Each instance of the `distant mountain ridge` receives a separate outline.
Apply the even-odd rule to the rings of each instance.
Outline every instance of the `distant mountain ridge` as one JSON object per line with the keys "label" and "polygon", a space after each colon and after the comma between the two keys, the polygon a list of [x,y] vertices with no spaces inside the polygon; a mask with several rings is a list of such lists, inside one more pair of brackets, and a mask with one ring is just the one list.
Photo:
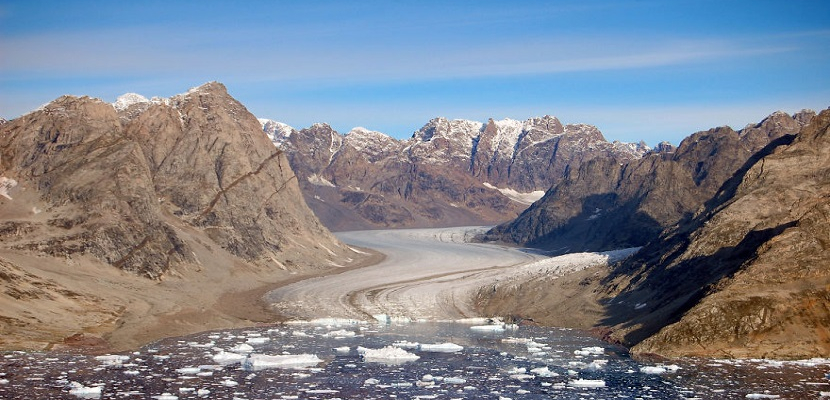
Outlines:
{"label": "distant mountain ridge", "polygon": [[620,163],[636,159],[651,151],[644,143],[634,144],[607,141],[595,126],[583,124],[563,124],[555,117],[545,116],[522,121],[507,119],[498,121],[491,119],[486,123],[464,120],[432,119],[407,140],[398,140],[382,133],[356,127],[343,136],[326,124],[317,124],[299,131],[276,121],[260,119],[263,129],[275,145],[285,150],[310,206],[331,229],[353,229],[383,227],[412,227],[494,223],[512,218],[564,176],[565,172],[595,158],[606,158]]}

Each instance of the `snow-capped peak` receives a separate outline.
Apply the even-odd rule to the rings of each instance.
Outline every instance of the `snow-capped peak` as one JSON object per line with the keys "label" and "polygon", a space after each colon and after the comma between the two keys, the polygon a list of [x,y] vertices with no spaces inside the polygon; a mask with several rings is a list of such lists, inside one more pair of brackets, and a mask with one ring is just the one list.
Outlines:
{"label": "snow-capped peak", "polygon": [[363,137],[390,137],[384,133],[367,129],[363,127],[354,127],[348,132],[346,136]]}
{"label": "snow-capped peak", "polygon": [[285,143],[295,130],[294,128],[284,123],[264,118],[258,118],[264,132],[276,147],[283,148]]}
{"label": "snow-capped peak", "polygon": [[149,103],[150,101],[145,97],[139,94],[133,93],[127,93],[118,97],[116,101],[112,105],[117,111],[121,111],[125,110],[131,106],[135,104]]}

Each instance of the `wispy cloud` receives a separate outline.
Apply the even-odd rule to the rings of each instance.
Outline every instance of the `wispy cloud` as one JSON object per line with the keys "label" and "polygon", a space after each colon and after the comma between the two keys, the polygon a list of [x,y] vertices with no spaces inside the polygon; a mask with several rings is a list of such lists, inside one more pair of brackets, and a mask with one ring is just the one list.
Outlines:
{"label": "wispy cloud", "polygon": [[5,56],[0,71],[8,75],[37,74],[85,75],[92,74],[121,74],[125,76],[144,76],[154,74],[186,74],[196,71],[210,72],[218,76],[246,77],[251,80],[285,81],[300,80],[336,80],[343,81],[453,79],[589,71],[601,71],[685,65],[722,59],[780,53],[792,50],[788,44],[748,43],[732,40],[668,38],[659,40],[641,37],[602,37],[541,39],[519,42],[508,40],[486,43],[418,43],[401,47],[394,43],[317,43],[312,45],[301,38],[295,41],[227,35],[219,36],[212,30],[180,32],[156,31],[150,38],[144,29],[112,29],[103,31],[8,38],[0,44],[0,50]]}

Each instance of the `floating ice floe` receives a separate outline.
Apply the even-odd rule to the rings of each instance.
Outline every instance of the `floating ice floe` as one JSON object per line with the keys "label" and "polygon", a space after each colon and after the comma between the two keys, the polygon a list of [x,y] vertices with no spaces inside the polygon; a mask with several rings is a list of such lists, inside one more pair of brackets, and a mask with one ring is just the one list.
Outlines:
{"label": "floating ice floe", "polygon": [[579,350],[575,350],[573,354],[583,356],[594,355],[603,355],[604,353],[604,348],[596,346],[594,347],[583,347],[583,348]]}
{"label": "floating ice floe", "polygon": [[254,348],[250,345],[246,343],[242,343],[235,346],[229,349],[230,352],[239,353],[248,353],[253,352]]}
{"label": "floating ice floe", "polygon": [[501,324],[496,325],[474,325],[469,328],[474,331],[500,333],[506,331],[505,325]]}
{"label": "floating ice floe", "polygon": [[213,361],[221,365],[228,365],[232,364],[239,363],[246,359],[246,355],[230,352],[221,351],[212,357]]}
{"label": "floating ice floe", "polygon": [[570,386],[576,388],[602,388],[606,386],[605,380],[578,379],[574,380],[571,380],[569,383]]}
{"label": "floating ice floe", "polygon": [[392,344],[392,346],[404,349],[410,350],[417,349],[420,345],[421,344],[416,342],[402,341],[397,341]]}
{"label": "floating ice floe", "polygon": [[152,399],[159,400],[178,400],[178,396],[168,393],[162,393],[164,394],[153,396],[151,396]]}
{"label": "floating ice floe", "polygon": [[333,349],[334,352],[341,355],[348,354],[350,351],[350,347],[346,346],[341,346],[343,347],[338,347]]}
{"label": "floating ice floe", "polygon": [[763,394],[756,393],[746,394],[745,398],[750,399],[779,399],[781,395]]}
{"label": "floating ice floe", "polygon": [[198,367],[183,367],[185,368],[180,368],[176,369],[176,372],[182,375],[194,375],[200,372],[202,370]]}
{"label": "floating ice floe", "polygon": [[270,341],[270,338],[266,337],[250,337],[245,341],[249,344],[255,345],[264,344]]}
{"label": "floating ice floe", "polygon": [[419,350],[425,352],[448,353],[454,353],[462,351],[464,347],[453,343],[446,342],[448,343],[436,344],[422,344],[419,346]]}
{"label": "floating ice floe", "polygon": [[332,331],[325,334],[323,336],[327,337],[331,337],[336,339],[339,338],[343,338],[352,337],[356,336],[356,332],[342,329],[340,330]]}
{"label": "floating ice floe", "polygon": [[244,369],[250,371],[256,371],[271,368],[301,368],[314,366],[323,361],[313,354],[281,355],[250,354],[242,363]]}
{"label": "floating ice floe", "polygon": [[649,374],[653,374],[657,375],[662,374],[669,372],[673,373],[677,371],[680,367],[676,365],[658,365],[656,366],[645,366],[640,368],[641,373]]}
{"label": "floating ice floe", "polygon": [[446,377],[448,378],[444,378],[443,382],[447,384],[453,384],[455,385],[460,384],[464,384],[466,383],[466,379],[459,377]]}
{"label": "floating ice floe", "polygon": [[88,387],[78,382],[72,381],[70,385],[69,393],[77,397],[85,399],[96,399],[101,397],[103,388],[100,386],[92,386]]}
{"label": "floating ice floe", "polygon": [[130,356],[118,355],[104,355],[100,356],[96,356],[95,359],[100,362],[105,366],[118,366],[118,367],[122,366],[124,362],[129,360]]}
{"label": "floating ice floe", "polygon": [[559,376],[559,374],[555,372],[549,370],[549,369],[546,365],[545,367],[535,368],[536,369],[531,369],[530,372],[540,377],[554,377]]}
{"label": "floating ice floe", "polygon": [[369,362],[394,363],[401,363],[410,361],[414,361],[420,358],[419,356],[397,347],[391,346],[387,346],[380,349],[373,349],[362,347],[357,348],[358,353],[363,357],[364,361]]}

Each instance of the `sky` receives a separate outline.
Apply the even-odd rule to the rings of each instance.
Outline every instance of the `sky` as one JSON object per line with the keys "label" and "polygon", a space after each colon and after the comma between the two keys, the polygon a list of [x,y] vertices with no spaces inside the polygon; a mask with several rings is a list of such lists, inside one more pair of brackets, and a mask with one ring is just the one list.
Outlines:
{"label": "sky", "polygon": [[167,98],[209,81],[219,81],[256,116],[281,121],[299,129],[323,121],[343,133],[358,125],[404,139],[435,117],[481,121],[554,115],[564,123],[595,124],[609,140],[677,143],[693,132],[727,124],[738,130],[778,110],[793,113],[805,108],[818,111],[830,107],[830,0],[742,1],[717,0],[441,1],[74,1],[0,0],[0,118],[13,119],[65,94],[86,95],[112,102],[126,92]]}

